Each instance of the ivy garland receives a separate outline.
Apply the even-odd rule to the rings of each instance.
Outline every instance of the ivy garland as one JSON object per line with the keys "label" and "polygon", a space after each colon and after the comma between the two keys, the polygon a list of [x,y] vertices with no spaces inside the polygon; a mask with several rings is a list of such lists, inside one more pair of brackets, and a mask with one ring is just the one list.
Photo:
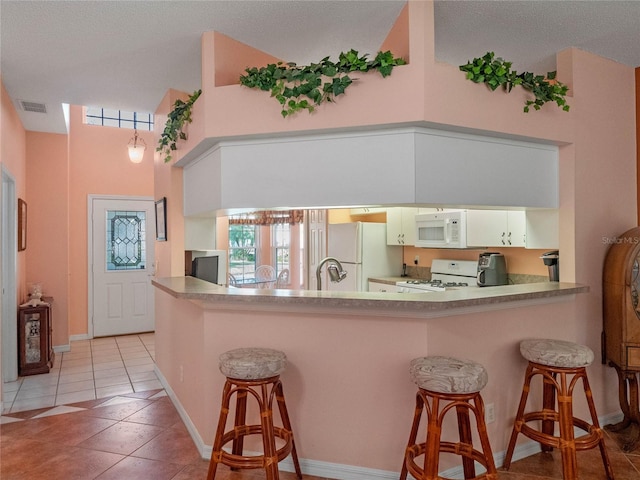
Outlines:
{"label": "ivy garland", "polygon": [[164,130],[159,138],[157,150],[165,155],[165,163],[172,161],[172,152],[178,149],[176,143],[179,139],[186,141],[187,137],[183,130],[184,125],[192,122],[191,113],[193,105],[201,94],[201,90],[197,90],[190,96],[186,102],[179,99],[175,101],[172,111],[168,115]]}
{"label": "ivy garland", "polygon": [[475,58],[466,64],[459,67],[461,71],[466,72],[466,78],[476,83],[484,83],[493,91],[502,86],[506,92],[510,92],[513,86],[519,85],[533,93],[535,100],[526,100],[523,112],[529,112],[531,105],[536,110],[540,110],[541,106],[548,102],[554,102],[565,111],[569,111],[570,107],[566,102],[565,97],[569,88],[564,84],[556,80],[556,71],[548,72],[546,77],[528,72],[518,73],[511,69],[512,62],[507,62],[499,57],[495,57],[494,52],[488,52],[483,57]]}
{"label": "ivy garland", "polygon": [[407,64],[402,58],[395,58],[391,52],[379,52],[373,60],[367,60],[367,54],[360,56],[356,50],[351,49],[347,52],[341,52],[337,63],[331,62],[327,56],[318,63],[313,63],[307,66],[299,66],[294,63],[286,63],[280,62],[259,68],[255,67],[245,69],[246,75],[240,75],[240,84],[250,88],[255,88],[265,91],[270,91],[282,107],[281,113],[284,118],[301,110],[314,111],[315,107],[326,101],[333,102],[336,97],[344,93],[346,89],[357,79],[351,78],[350,74],[356,72],[367,72],[371,70],[377,70],[384,77],[389,76],[395,66]]}

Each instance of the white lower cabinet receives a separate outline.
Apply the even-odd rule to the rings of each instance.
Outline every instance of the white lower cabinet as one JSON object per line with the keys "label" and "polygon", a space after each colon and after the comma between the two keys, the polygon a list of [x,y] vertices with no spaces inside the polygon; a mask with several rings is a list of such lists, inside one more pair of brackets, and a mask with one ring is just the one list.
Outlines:
{"label": "white lower cabinet", "polygon": [[378,292],[397,293],[400,291],[398,286],[389,284],[372,281],[369,281],[368,290],[370,292]]}
{"label": "white lower cabinet", "polygon": [[524,211],[488,210],[467,210],[467,246],[492,247],[526,247],[526,219]]}

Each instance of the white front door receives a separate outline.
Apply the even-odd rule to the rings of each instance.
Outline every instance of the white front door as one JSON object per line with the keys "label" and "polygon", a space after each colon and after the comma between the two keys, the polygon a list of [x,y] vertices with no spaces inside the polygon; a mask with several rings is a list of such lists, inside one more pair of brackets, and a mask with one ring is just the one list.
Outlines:
{"label": "white front door", "polygon": [[91,237],[89,257],[89,291],[92,298],[89,303],[94,337],[126,334],[153,331],[155,327],[153,289],[151,285],[151,278],[154,274],[155,218],[155,204],[151,199],[121,198],[90,198],[91,210]]}

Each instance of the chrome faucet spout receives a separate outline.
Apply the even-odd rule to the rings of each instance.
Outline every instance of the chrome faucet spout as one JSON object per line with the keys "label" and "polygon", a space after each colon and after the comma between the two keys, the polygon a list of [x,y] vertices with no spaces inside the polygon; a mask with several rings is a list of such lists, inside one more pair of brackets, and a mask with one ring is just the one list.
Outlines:
{"label": "chrome faucet spout", "polygon": [[316,269],[317,290],[321,290],[321,268],[327,263],[331,263],[327,268],[329,273],[331,281],[336,283],[341,281],[347,276],[347,272],[343,268],[339,261],[333,257],[327,257],[321,260]]}

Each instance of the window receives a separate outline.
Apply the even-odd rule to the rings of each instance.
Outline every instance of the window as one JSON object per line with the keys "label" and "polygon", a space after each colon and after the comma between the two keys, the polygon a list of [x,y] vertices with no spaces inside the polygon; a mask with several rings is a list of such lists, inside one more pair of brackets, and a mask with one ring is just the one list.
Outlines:
{"label": "window", "polygon": [[97,107],[85,107],[85,123],[89,125],[95,125],[144,130],[152,131],[154,117],[152,113],[129,112],[120,110],[108,109]]}
{"label": "window", "polygon": [[248,283],[255,281],[256,257],[256,246],[258,242],[258,227],[254,225],[238,224],[229,225],[229,273],[235,277],[238,283]]}
{"label": "window", "polygon": [[282,270],[290,268],[290,237],[291,229],[289,224],[278,224],[271,227],[272,250],[274,257],[274,262],[276,270],[276,275],[278,275]]}
{"label": "window", "polygon": [[146,211],[116,211],[108,210],[106,217],[106,266],[108,271],[117,270],[133,270],[145,268],[146,258],[145,240],[146,236]]}

